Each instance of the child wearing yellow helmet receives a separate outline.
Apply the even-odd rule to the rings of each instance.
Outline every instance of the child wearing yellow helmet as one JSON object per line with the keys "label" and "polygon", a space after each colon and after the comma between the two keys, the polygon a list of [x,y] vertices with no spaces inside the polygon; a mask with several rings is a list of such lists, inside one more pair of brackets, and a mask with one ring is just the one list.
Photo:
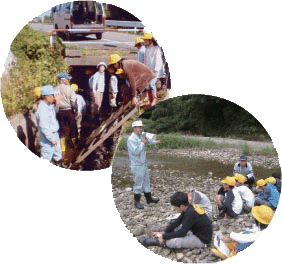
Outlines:
{"label": "child wearing yellow helmet", "polygon": [[[117,70],[122,69],[126,78],[128,81],[131,92],[130,96],[132,105],[134,106],[138,104],[137,96],[137,92],[142,93],[145,89],[150,81],[154,78],[154,76],[150,69],[144,65],[144,64],[134,60],[129,60],[121,58],[118,54],[112,54],[109,58],[109,65]],[[124,105],[128,102],[123,102]]]}
{"label": "child wearing yellow helmet", "polygon": [[240,195],[236,189],[234,188],[236,183],[234,177],[227,176],[226,178],[221,181],[223,183],[224,193],[223,195],[219,195],[219,199],[221,199],[221,206],[219,206],[218,205],[219,215],[214,217],[215,220],[223,219],[224,218],[226,219],[228,216],[233,218],[237,218],[237,217],[240,213],[241,215],[243,203]]}
{"label": "child wearing yellow helmet", "polygon": [[280,195],[280,194],[277,189],[272,183],[268,183],[269,181],[269,179],[265,180],[262,179],[258,180],[256,184],[256,188],[260,190],[262,192],[258,193],[258,194],[255,199],[255,206],[258,205],[266,205],[270,207],[275,210],[277,207],[279,201]]}
{"label": "child wearing yellow helmet", "polygon": [[255,198],[253,192],[245,185],[243,184],[246,182],[246,178],[245,176],[241,174],[237,174],[234,178],[235,178],[235,185],[234,189],[237,190],[240,195],[242,199],[243,205],[243,211],[247,213],[249,213],[253,207],[254,205]]}
{"label": "child wearing yellow helmet", "polygon": [[144,42],[145,41],[141,38],[137,38],[135,42],[135,49],[136,47],[138,51],[137,54],[137,61],[142,62],[140,63],[144,63],[145,46]]}
{"label": "child wearing yellow helmet", "polygon": [[261,232],[267,228],[271,221],[274,215],[273,210],[269,207],[265,205],[257,206],[252,208],[252,214],[254,218],[255,223],[252,228],[239,233],[231,232],[229,236],[223,236],[219,239],[228,244],[229,252],[224,254],[218,250],[213,248],[212,251],[215,255],[221,257],[222,259],[229,258],[233,256],[242,251],[254,243],[261,233]]}
{"label": "child wearing yellow helmet", "polygon": [[85,116],[86,110],[86,103],[82,95],[81,95],[77,93],[79,89],[77,84],[72,84],[71,87],[74,91],[76,94],[77,111],[76,118],[75,116],[78,131],[78,135],[80,138],[81,130],[81,124],[84,114]]}
{"label": "child wearing yellow helmet", "polygon": [[281,172],[274,172],[272,175],[272,177],[274,177],[276,181],[275,186],[280,194],[281,194]]}

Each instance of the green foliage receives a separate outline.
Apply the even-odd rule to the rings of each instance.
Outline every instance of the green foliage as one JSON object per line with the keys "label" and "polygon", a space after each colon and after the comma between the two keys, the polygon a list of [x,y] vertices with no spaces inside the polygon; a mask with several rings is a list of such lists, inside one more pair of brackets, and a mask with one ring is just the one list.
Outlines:
{"label": "green foliage", "polygon": [[155,106],[140,117],[148,121],[148,126],[149,130],[155,133],[173,133],[180,132],[188,134],[193,134],[207,136],[232,137],[242,137],[248,139],[270,139],[270,138],[267,132],[259,122],[248,112],[239,106],[227,100],[216,97],[204,95],[188,95],[170,99],[160,103]]}
{"label": "green foliage", "polygon": [[[219,148],[223,146],[223,145],[210,140],[203,140],[190,138],[178,135],[173,135],[159,134],[161,135],[157,135],[157,139],[162,141],[161,142],[160,144],[156,144],[148,145],[147,148],[152,150],[157,149],[172,149],[201,148]],[[126,142],[127,138],[128,137],[123,137],[120,142],[118,148],[120,150],[127,150]]]}
{"label": "green foliage", "polygon": [[9,116],[19,113],[23,113],[31,109],[36,99],[33,94],[34,88],[38,86],[43,86],[49,84],[55,86],[57,83],[56,75],[60,72],[69,70],[63,59],[62,52],[64,47],[60,39],[57,37],[55,48],[51,53],[49,35],[32,30],[27,24],[19,33],[13,41],[11,45],[11,50],[16,58],[16,67],[12,68],[7,75],[2,76],[2,101],[6,115]]}

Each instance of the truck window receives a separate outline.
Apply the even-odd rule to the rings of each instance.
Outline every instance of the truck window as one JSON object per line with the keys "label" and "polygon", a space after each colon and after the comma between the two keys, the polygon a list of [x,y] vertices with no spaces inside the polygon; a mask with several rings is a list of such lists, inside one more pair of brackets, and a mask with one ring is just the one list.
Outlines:
{"label": "truck window", "polygon": [[69,14],[70,12],[71,7],[71,3],[69,2],[67,3],[66,4],[65,12]]}
{"label": "truck window", "polygon": [[102,4],[98,2],[96,2],[97,14],[99,15],[103,15],[103,11]]}

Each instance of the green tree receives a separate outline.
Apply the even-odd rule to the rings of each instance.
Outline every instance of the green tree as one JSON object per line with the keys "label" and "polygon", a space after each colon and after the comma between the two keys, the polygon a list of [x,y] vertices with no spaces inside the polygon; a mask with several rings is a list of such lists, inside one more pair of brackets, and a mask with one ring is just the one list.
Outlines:
{"label": "green tree", "polygon": [[36,99],[33,93],[35,87],[41,86],[49,84],[55,86],[57,83],[56,75],[60,72],[68,70],[68,65],[63,61],[62,51],[64,48],[60,38],[57,37],[55,49],[51,52],[49,41],[49,35],[32,30],[27,24],[14,39],[11,45],[11,50],[16,58],[16,67],[12,68],[7,75],[2,77],[2,101],[6,115],[9,116],[19,113],[24,113],[31,110]]}

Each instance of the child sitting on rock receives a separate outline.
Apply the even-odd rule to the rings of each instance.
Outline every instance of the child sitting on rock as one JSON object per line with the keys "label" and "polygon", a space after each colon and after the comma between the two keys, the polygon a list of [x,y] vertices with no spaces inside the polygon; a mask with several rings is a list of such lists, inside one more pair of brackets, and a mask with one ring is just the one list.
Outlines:
{"label": "child sitting on rock", "polygon": [[280,195],[276,188],[271,182],[272,182],[270,178],[274,178],[272,177],[269,178],[265,180],[261,179],[257,181],[256,186],[257,189],[261,190],[261,191],[257,196],[255,199],[255,205],[266,205],[270,207],[275,210],[277,207],[279,201]]}
{"label": "child sitting on rock", "polygon": [[245,185],[243,184],[246,182],[246,178],[245,176],[241,174],[237,174],[234,178],[235,178],[235,185],[234,189],[237,190],[240,195],[242,199],[243,205],[243,211],[247,213],[251,212],[251,208],[252,209],[254,205],[255,199],[253,192]]}
{"label": "child sitting on rock", "polygon": [[173,196],[172,194],[170,201],[172,206],[180,213],[179,217],[168,225],[164,232],[152,232],[152,238],[146,238],[138,241],[145,246],[165,246],[169,248],[182,249],[204,248],[211,242],[212,236],[212,228],[211,221],[205,213],[205,211],[195,204],[193,205],[188,202],[188,198],[187,193],[181,192],[176,192]]}
{"label": "child sitting on rock", "polygon": [[195,190],[192,190],[188,192],[188,199],[189,203],[194,204],[199,204],[200,206],[201,207],[205,209],[205,212],[211,220],[212,216],[212,205],[210,201],[206,195],[200,192]]}
{"label": "child sitting on rock", "polygon": [[264,229],[268,226],[272,219],[274,214],[273,210],[270,207],[263,205],[259,206],[252,207],[252,214],[255,220],[255,224],[253,225],[252,229],[247,229],[244,231],[239,233],[231,232],[229,237],[223,236],[220,238],[223,242],[228,244],[226,248],[223,250],[212,248],[212,252],[217,256],[223,259],[229,258],[235,255],[239,252],[242,251],[255,242]]}
{"label": "child sitting on rock", "polygon": [[219,215],[215,217],[215,220],[224,219],[222,218],[226,219],[228,216],[233,218],[237,218],[238,215],[241,214],[243,205],[242,200],[240,195],[236,189],[234,189],[235,184],[235,180],[234,177],[227,176],[223,181],[221,181],[224,185],[223,184],[224,191],[224,195],[220,195],[216,198],[220,197],[221,201],[221,206],[218,207],[219,213]]}

